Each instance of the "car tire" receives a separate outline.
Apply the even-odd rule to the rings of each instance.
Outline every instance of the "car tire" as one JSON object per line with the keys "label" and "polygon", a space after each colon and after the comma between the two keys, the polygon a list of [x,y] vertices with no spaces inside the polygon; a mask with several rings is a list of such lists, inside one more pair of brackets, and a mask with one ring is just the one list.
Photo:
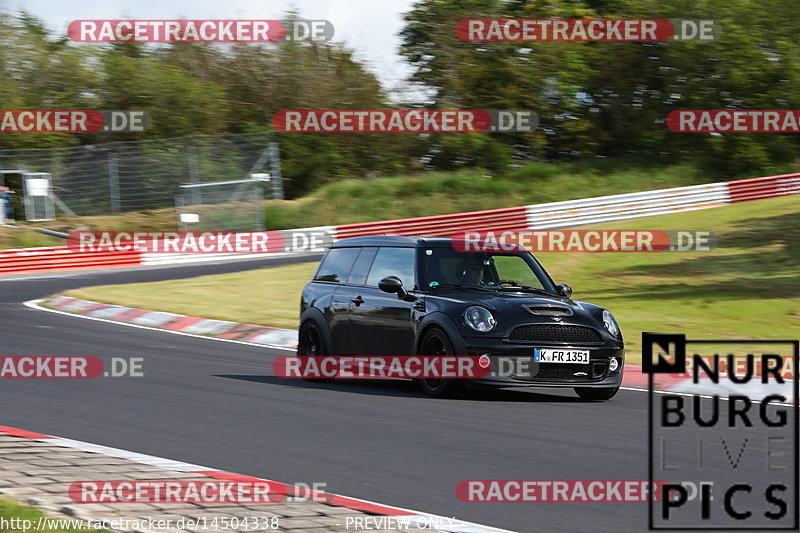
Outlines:
{"label": "car tire", "polygon": [[[298,338],[297,357],[315,357],[328,355],[328,352],[323,335],[316,324],[312,321],[307,321],[302,324],[298,334]],[[321,383],[333,381],[333,378],[303,378],[305,381],[317,383]]]}
{"label": "car tire", "polygon": [[[424,393],[432,397],[443,398],[451,398],[463,395],[467,389],[465,379],[440,379],[420,378],[416,380]],[[446,333],[442,330],[438,328],[432,328],[426,332],[420,344],[419,356],[455,355],[452,343]]]}
{"label": "car tire", "polygon": [[575,388],[574,390],[581,399],[585,401],[604,401],[609,400],[615,396],[619,390],[619,387],[608,387],[604,388]]}

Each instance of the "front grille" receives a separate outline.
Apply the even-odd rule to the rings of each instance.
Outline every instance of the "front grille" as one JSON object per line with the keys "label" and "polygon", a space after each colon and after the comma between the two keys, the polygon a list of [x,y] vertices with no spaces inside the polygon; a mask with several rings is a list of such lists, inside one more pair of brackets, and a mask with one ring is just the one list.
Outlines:
{"label": "front grille", "polygon": [[532,375],[513,374],[514,379],[530,381],[543,380],[560,380],[572,382],[591,381],[601,380],[606,376],[607,364],[603,362],[596,362],[586,365],[582,365],[562,363],[551,363],[535,364],[532,368]]}
{"label": "front grille", "polygon": [[514,329],[509,336],[509,340],[514,341],[534,341],[558,343],[601,343],[602,339],[597,331],[589,327],[572,325],[555,325],[539,324],[537,325],[528,325],[520,326]]}
{"label": "front grille", "polygon": [[[548,363],[544,364],[539,364],[536,372],[532,379],[546,379],[585,380],[589,379],[589,365],[564,364],[560,363]],[[580,372],[587,375],[574,376]]]}

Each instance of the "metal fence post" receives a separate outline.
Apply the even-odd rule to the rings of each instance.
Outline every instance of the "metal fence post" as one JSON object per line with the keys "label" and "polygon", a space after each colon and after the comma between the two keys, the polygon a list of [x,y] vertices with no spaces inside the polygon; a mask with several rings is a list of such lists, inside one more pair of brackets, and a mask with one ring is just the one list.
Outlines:
{"label": "metal fence post", "polygon": [[[187,153],[189,176],[189,182],[192,184],[199,184],[199,172],[197,152],[197,148],[193,145],[189,145],[187,148]],[[192,189],[192,203],[199,204],[199,198],[197,197],[198,189]]]}
{"label": "metal fence post", "polygon": [[183,220],[182,215],[184,212],[184,205],[183,190],[181,190],[174,195],[174,199],[176,210],[176,215],[178,227],[179,231],[185,231],[186,225]]}
{"label": "metal fence post", "polygon": [[120,201],[119,178],[117,154],[114,152],[109,152],[109,158],[108,162],[109,170],[109,183],[111,207],[112,213],[119,213],[121,210]]}
{"label": "metal fence post", "polygon": [[265,228],[264,214],[263,203],[262,182],[258,181],[254,184],[253,191],[253,200],[256,207],[254,211],[255,213],[255,223],[257,231],[263,231]]}
{"label": "metal fence post", "polygon": [[283,200],[284,198],[280,161],[279,147],[277,142],[271,141],[269,144],[270,172],[273,189],[273,200]]}

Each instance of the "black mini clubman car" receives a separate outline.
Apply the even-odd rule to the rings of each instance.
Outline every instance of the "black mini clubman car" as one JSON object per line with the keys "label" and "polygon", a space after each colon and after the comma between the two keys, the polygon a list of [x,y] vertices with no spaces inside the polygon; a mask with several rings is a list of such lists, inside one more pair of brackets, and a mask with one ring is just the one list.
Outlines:
{"label": "black mini clubman car", "polygon": [[508,387],[512,386],[571,387],[583,400],[609,400],[619,390],[624,362],[624,345],[621,330],[610,312],[594,304],[572,300],[570,286],[555,283],[531,253],[521,248],[505,252],[466,252],[451,239],[389,236],[348,238],[334,243],[324,256],[312,280],[305,287],[301,296],[298,350],[299,357],[326,355],[454,355],[480,356],[493,371],[482,379],[418,379],[421,388],[431,396],[455,396],[467,386]]}

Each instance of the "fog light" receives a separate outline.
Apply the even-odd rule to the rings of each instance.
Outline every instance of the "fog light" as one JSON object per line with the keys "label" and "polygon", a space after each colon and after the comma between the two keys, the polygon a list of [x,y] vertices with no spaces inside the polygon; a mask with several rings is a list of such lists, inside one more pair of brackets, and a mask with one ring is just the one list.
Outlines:
{"label": "fog light", "polygon": [[487,354],[484,354],[479,357],[478,364],[478,366],[483,369],[487,369],[491,367],[491,361]]}
{"label": "fog light", "polygon": [[619,365],[617,358],[613,357],[611,357],[609,363],[609,368],[611,372],[615,372],[618,369]]}

